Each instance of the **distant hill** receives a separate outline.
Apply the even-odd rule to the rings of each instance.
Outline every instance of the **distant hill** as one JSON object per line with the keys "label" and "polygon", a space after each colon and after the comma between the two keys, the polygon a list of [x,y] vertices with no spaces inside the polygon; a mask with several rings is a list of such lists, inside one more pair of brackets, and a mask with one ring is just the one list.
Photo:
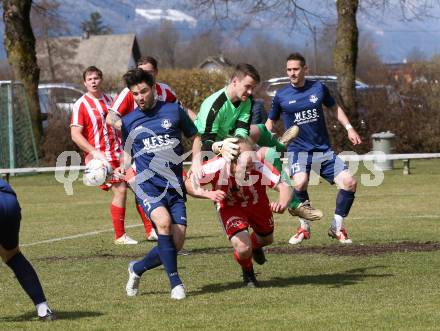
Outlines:
{"label": "distant hill", "polygon": [[[111,27],[114,33],[139,33],[160,23],[160,21],[166,19],[174,22],[187,38],[212,23],[210,16],[205,14],[205,20],[200,19],[199,14],[190,12],[185,8],[184,1],[173,0],[156,2],[141,0],[62,0],[60,8],[60,14],[66,21],[71,35],[81,35],[80,23],[90,18],[90,13],[97,11],[102,15],[104,24]],[[424,19],[423,21],[401,22],[398,10],[384,13],[380,12],[376,14],[371,12],[360,11],[358,15],[359,27],[361,31],[371,31],[375,37],[381,57],[386,62],[401,62],[410,51],[415,47],[419,49],[428,57],[440,53],[440,19]],[[304,5],[312,12],[321,13],[330,20],[336,16],[334,8],[321,8],[316,6],[316,2],[308,2],[304,0]],[[291,34],[284,26],[278,25],[274,34],[279,39],[289,41]],[[310,43],[311,37],[305,28],[304,33],[295,33],[296,43]],[[265,30],[264,19],[261,19],[262,25],[252,28],[246,32],[247,37],[255,31]],[[434,17],[440,17],[440,5],[430,9],[430,14]],[[0,42],[0,59],[5,58],[4,44]],[[4,30],[3,21],[0,21],[0,32],[3,37]],[[226,28],[234,29],[234,20]],[[273,17],[269,23],[273,24]],[[238,15],[235,24],[239,21]]]}

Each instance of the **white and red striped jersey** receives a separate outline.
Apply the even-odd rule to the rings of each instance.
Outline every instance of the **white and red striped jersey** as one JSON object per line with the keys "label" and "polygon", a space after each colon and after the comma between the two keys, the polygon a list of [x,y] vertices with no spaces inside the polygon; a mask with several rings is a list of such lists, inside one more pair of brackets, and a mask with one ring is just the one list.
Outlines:
{"label": "white and red striped jersey", "polygon": [[258,204],[268,204],[269,200],[266,193],[266,186],[273,188],[279,183],[281,176],[277,169],[263,159],[254,160],[253,165],[248,178],[244,179],[240,179],[230,173],[230,166],[224,158],[220,157],[216,157],[202,164],[204,175],[200,180],[200,185],[212,184],[213,189],[217,190],[221,190],[227,193],[227,197],[218,204],[220,208],[227,206],[246,207]]}
{"label": "white and red striped jersey", "polygon": [[[135,102],[132,94],[126,86],[121,92],[114,101],[110,108],[117,113],[122,117],[134,110],[137,106]],[[156,100],[171,103],[178,102],[176,95],[169,86],[163,83],[155,83],[156,95]]]}
{"label": "white and red striped jersey", "polygon": [[[119,161],[119,157],[121,152],[121,146],[119,133],[109,125],[106,124],[105,118],[112,102],[112,98],[103,94],[101,98],[97,99],[86,94],[85,94],[80,98],[78,99],[74,105],[71,117],[70,126],[78,126],[83,127],[82,134],[92,146],[106,155],[106,159],[110,162],[115,161]],[[85,159],[88,156],[86,152]]]}

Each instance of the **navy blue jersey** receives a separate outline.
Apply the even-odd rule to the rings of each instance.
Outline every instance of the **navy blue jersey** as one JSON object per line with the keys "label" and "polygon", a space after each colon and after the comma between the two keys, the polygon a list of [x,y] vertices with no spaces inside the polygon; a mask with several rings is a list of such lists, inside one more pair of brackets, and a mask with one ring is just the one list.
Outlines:
{"label": "navy blue jersey", "polygon": [[284,125],[286,129],[296,124],[300,129],[298,137],[288,146],[288,152],[296,152],[305,151],[309,152],[318,151],[324,152],[330,150],[330,143],[325,121],[323,109],[323,105],[327,107],[333,107],[336,103],[326,86],[319,81],[306,80],[303,87],[295,87],[291,84],[277,91],[272,103],[272,108],[269,114],[269,118],[275,121],[279,119],[281,114]]}
{"label": "navy blue jersey", "polygon": [[15,195],[16,195],[14,191],[10,185],[5,181],[1,179],[0,180],[0,192],[9,193]]}
{"label": "navy blue jersey", "polygon": [[197,133],[197,129],[185,111],[176,103],[166,103],[158,101],[153,109],[143,112],[138,107],[133,111],[122,118],[122,125],[121,132],[124,149],[127,153],[130,153],[134,160],[136,168],[136,182],[140,184],[145,183],[151,184],[157,187],[171,187],[180,191],[183,186],[182,173],[182,161],[183,147],[181,141],[182,137],[182,133],[187,137],[192,137]]}

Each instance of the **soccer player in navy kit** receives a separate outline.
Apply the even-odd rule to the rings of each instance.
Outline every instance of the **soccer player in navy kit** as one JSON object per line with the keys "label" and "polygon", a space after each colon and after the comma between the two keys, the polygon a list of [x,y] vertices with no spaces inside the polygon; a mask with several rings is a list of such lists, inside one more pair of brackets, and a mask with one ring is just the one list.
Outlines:
{"label": "soccer player in navy kit", "polygon": [[[326,127],[323,106],[334,112],[338,120],[347,131],[349,140],[355,145],[362,143],[360,136],[351,125],[344,111],[335,101],[324,84],[319,81],[314,81],[305,79],[307,68],[305,59],[300,53],[294,53],[288,56],[286,68],[291,84],[277,91],[272,103],[272,108],[265,126],[271,131],[275,123],[281,116],[285,127],[290,127],[295,124],[300,127],[299,136],[288,145],[289,162],[295,187],[295,196],[305,204],[310,204],[307,189],[311,167],[320,166],[320,176],[327,180],[330,184],[336,183],[340,189],[337,196],[335,213],[328,235],[344,244],[352,243],[342,225],[343,220],[348,214],[355,198],[356,180],[348,170],[344,162],[332,151]],[[294,236],[289,240],[289,244],[297,244],[310,237],[310,222],[300,217],[300,226]]]}
{"label": "soccer player in navy kit", "polygon": [[22,287],[31,299],[36,307],[37,313],[40,320],[46,321],[53,320],[55,316],[49,307],[37,274],[32,266],[20,251],[19,246],[19,233],[21,217],[21,209],[15,193],[8,183],[0,179],[0,255],[2,260],[14,273],[17,279]]}
{"label": "soccer player in navy kit", "polygon": [[[124,147],[124,165],[126,170],[131,165],[130,154],[134,159],[137,173],[133,189],[139,201],[143,201],[143,207],[147,215],[155,225],[158,236],[157,245],[140,261],[134,261],[129,264],[129,279],[126,286],[127,296],[133,296],[137,295],[141,275],[146,271],[159,266],[163,264],[170,281],[171,289],[171,298],[179,300],[186,298],[185,289],[177,271],[177,253],[183,246],[186,229],[185,193],[182,175],[183,147],[181,143],[182,133],[187,137],[194,138],[197,133],[197,129],[187,114],[179,104],[157,101],[154,97],[154,79],[152,75],[141,69],[135,69],[127,72],[124,77],[127,86],[132,93],[138,108],[122,118],[121,136]],[[123,175],[125,170],[121,167],[114,171]]]}

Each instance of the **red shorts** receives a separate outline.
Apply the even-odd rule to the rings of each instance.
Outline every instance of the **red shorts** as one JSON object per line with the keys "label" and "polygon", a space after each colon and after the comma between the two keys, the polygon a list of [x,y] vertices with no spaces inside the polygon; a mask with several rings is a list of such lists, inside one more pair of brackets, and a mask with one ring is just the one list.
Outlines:
{"label": "red shorts", "polygon": [[220,219],[223,225],[225,232],[229,239],[239,232],[245,230],[250,226],[258,235],[265,236],[272,234],[274,230],[274,224],[272,212],[270,209],[269,205],[256,205],[245,207],[226,207],[220,208],[219,213]]}

